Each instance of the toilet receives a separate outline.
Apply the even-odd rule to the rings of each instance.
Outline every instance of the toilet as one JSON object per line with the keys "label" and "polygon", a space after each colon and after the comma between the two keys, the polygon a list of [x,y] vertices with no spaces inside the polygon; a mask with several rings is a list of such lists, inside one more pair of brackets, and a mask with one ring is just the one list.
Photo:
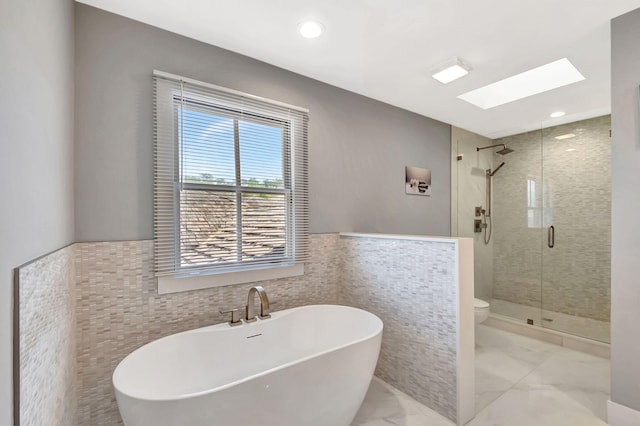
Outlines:
{"label": "toilet", "polygon": [[486,320],[489,315],[489,308],[490,304],[483,300],[476,298],[474,300],[474,304],[475,324],[479,324]]}

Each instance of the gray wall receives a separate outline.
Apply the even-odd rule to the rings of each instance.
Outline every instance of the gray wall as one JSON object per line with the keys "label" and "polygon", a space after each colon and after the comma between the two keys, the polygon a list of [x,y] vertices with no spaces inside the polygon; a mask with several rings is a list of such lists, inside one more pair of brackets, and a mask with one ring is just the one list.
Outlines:
{"label": "gray wall", "polygon": [[2,208],[0,208],[0,424],[12,424],[12,363],[12,269],[47,252],[60,248],[73,241],[73,177],[72,172],[73,118],[73,3],[69,0],[26,1],[22,0],[3,0],[0,4],[0,53],[3,59],[0,83],[0,170]]}
{"label": "gray wall", "polygon": [[611,364],[612,370],[611,401],[640,411],[640,340],[638,336],[638,325],[640,321],[640,226],[637,221],[640,210],[640,118],[639,97],[640,73],[640,51],[637,46],[640,39],[640,8],[612,20],[612,210],[612,307],[612,339]]}
{"label": "gray wall", "polygon": [[[76,142],[75,146],[76,240],[81,241],[147,239],[152,237],[152,97],[151,71],[157,69],[300,106],[310,108],[310,203],[312,232],[354,231],[448,235],[450,203],[450,126],[319,82],[234,53],[83,5],[76,4]],[[430,197],[404,195],[404,169],[406,165],[432,168],[433,191]]]}

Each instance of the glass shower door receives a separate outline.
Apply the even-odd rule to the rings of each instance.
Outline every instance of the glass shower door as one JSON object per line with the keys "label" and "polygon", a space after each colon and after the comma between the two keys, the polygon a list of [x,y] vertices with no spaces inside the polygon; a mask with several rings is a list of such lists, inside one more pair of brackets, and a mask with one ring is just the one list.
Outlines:
{"label": "glass shower door", "polygon": [[[452,207],[455,212],[452,218],[452,231],[454,235],[474,238],[475,296],[490,303],[490,312],[525,323],[541,326],[541,282],[542,172],[541,165],[542,155],[541,132],[535,131],[495,140],[479,137],[457,140],[455,145],[457,157],[453,159],[456,169],[454,188],[458,192],[451,197],[457,201]],[[505,144],[509,151],[504,151],[501,144]]]}
{"label": "glass shower door", "polygon": [[610,160],[610,116],[597,118],[543,129],[542,168],[543,172],[542,223],[542,326],[556,330],[605,342],[609,342],[610,283],[610,207],[611,203]]}

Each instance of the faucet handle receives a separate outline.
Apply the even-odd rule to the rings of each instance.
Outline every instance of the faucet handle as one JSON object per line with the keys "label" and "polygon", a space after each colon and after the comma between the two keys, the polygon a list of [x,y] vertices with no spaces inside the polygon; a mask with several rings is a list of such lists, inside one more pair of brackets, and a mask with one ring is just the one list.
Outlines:
{"label": "faucet handle", "polygon": [[257,317],[254,313],[253,315],[253,310],[251,309],[249,304],[244,307],[245,315],[245,321],[248,323],[255,322],[257,319]]}
{"label": "faucet handle", "polygon": [[242,317],[244,312],[244,308],[235,308],[237,309],[223,310],[218,311],[222,314],[232,313],[231,314],[231,320],[229,323],[230,326],[234,326],[242,324]]}

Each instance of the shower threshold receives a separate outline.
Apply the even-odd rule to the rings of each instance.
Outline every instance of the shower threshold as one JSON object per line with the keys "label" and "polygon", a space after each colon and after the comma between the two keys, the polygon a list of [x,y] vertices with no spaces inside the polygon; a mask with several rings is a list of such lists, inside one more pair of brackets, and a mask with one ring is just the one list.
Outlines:
{"label": "shower threshold", "polygon": [[500,299],[491,299],[491,312],[503,316],[508,317],[526,324],[529,319],[533,320],[533,325],[540,326],[573,335],[610,344],[610,323],[608,322],[550,311],[538,308],[510,302]]}
{"label": "shower threshold", "polygon": [[[522,305],[498,299],[491,299],[491,314],[486,324],[491,326],[564,346],[572,347],[575,349],[601,356],[608,357],[610,334],[610,326],[608,322],[585,318],[544,310],[542,311],[538,308]],[[533,326],[526,323],[533,319]]]}

